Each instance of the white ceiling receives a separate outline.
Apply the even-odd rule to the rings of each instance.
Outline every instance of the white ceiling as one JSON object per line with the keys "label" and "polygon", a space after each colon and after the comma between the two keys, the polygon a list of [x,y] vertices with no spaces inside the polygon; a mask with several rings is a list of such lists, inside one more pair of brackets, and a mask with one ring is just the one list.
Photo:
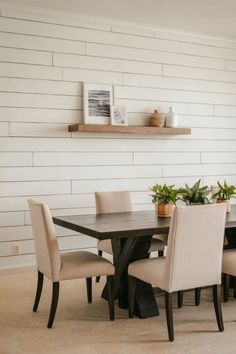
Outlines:
{"label": "white ceiling", "polygon": [[98,16],[103,18],[113,19],[117,21],[136,23],[153,27],[164,27],[177,30],[211,35],[236,39],[236,0],[5,0],[4,3],[47,9],[65,11],[80,15],[85,14],[92,16]]}

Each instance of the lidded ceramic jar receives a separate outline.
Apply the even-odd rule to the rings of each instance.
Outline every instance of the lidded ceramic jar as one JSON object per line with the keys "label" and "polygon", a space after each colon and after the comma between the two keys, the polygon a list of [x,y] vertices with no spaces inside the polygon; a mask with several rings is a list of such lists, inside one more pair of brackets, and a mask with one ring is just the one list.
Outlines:
{"label": "lidded ceramic jar", "polygon": [[150,116],[149,121],[149,126],[158,127],[164,127],[165,123],[165,117],[161,115],[160,114],[156,109],[153,114]]}

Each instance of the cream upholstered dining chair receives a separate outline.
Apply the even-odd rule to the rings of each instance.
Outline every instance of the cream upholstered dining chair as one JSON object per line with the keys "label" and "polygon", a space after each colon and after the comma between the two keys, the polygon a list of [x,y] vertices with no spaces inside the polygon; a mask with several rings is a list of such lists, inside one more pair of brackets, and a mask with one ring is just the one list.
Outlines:
{"label": "cream upholstered dining chair", "polygon": [[37,266],[38,270],[38,281],[35,300],[33,310],[35,312],[37,311],[42,291],[44,275],[52,281],[52,298],[49,318],[47,326],[48,328],[52,327],[57,308],[59,293],[59,282],[63,280],[82,278],[86,278],[87,288],[87,294],[88,302],[92,303],[92,284],[91,277],[99,275],[106,275],[108,280],[109,296],[109,305],[110,319],[114,321],[114,307],[112,283],[114,272],[114,267],[112,263],[105,259],[87,251],[77,251],[60,253],[57,240],[54,226],[49,208],[46,204],[29,199],[28,202],[31,218],[35,245]]}
{"label": "cream upholstered dining chair", "polygon": [[[228,300],[229,292],[230,280],[230,276],[236,277],[236,249],[225,249],[223,253],[222,269],[223,277],[223,286],[224,302],[227,302]],[[235,292],[235,277],[234,279],[234,294]]]}
{"label": "cream upholstered dining chair", "polygon": [[[130,193],[129,191],[114,191],[110,192],[95,192],[96,212],[98,214],[114,213],[129,212],[133,209],[132,208]],[[97,244],[98,251],[98,255],[102,256],[103,252],[105,252],[111,255],[113,254],[111,240],[100,240]],[[165,243],[157,238],[153,237],[151,243],[150,252],[154,252],[157,251],[159,256],[163,256],[164,249],[165,247]],[[96,279],[97,283],[100,280],[98,276]]]}
{"label": "cream upholstered dining chair", "polygon": [[225,205],[219,204],[213,205],[189,206],[175,206],[171,222],[168,240],[166,257],[146,259],[137,261],[130,264],[128,269],[129,279],[129,316],[133,317],[135,289],[136,278],[151,284],[160,288],[165,291],[165,302],[168,332],[170,341],[174,340],[173,316],[172,303],[172,293],[177,291],[208,286],[213,286],[213,295],[215,311],[219,330],[224,331],[223,320],[221,310],[221,273],[226,211]]}

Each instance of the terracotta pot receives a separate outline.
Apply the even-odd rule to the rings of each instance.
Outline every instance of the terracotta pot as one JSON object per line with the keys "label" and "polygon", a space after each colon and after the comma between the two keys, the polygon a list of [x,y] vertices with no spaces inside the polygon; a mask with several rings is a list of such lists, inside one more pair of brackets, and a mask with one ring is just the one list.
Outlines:
{"label": "terracotta pot", "polygon": [[226,208],[226,212],[229,212],[227,213],[231,212],[231,204],[229,199],[217,199],[217,203],[226,203],[227,204]]}
{"label": "terracotta pot", "polygon": [[158,203],[156,204],[155,205],[156,211],[158,216],[161,217],[171,217],[172,215],[173,208],[173,204],[170,203],[166,204]]}

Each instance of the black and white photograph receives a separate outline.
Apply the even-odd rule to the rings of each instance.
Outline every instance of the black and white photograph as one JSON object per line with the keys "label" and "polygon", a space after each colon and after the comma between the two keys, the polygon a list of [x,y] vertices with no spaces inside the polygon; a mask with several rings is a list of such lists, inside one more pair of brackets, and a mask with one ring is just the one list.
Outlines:
{"label": "black and white photograph", "polygon": [[111,113],[111,125],[128,125],[128,119],[126,109],[125,107],[117,105],[118,106],[112,106]]}
{"label": "black and white photograph", "polygon": [[84,124],[110,124],[111,116],[111,109],[113,102],[113,89],[112,85],[108,85],[94,84],[84,83],[84,91],[83,96],[84,100]]}

